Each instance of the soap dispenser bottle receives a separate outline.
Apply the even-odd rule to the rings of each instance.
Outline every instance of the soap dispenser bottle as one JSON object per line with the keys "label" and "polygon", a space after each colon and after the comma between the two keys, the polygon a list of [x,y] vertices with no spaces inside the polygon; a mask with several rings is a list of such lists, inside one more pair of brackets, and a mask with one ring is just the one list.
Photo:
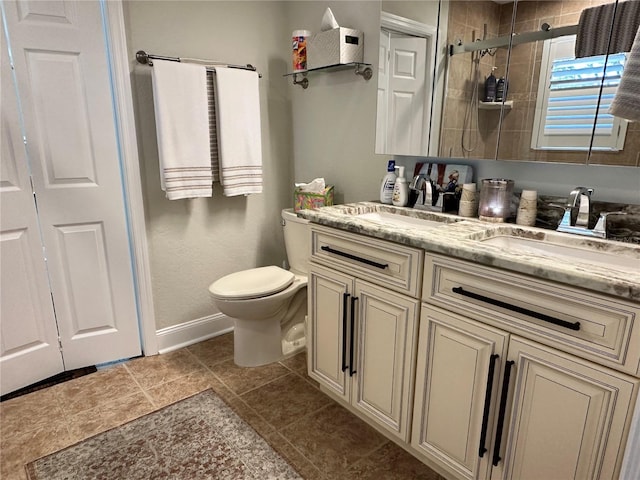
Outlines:
{"label": "soap dispenser bottle", "polygon": [[497,81],[495,76],[493,72],[497,67],[492,67],[492,70],[490,74],[487,78],[485,82],[485,95],[484,102],[492,102],[496,101],[496,97]]}
{"label": "soap dispenser bottle", "polygon": [[395,167],[395,160],[388,160],[387,174],[383,178],[380,190],[380,202],[384,204],[392,204],[393,193],[396,180]]}
{"label": "soap dispenser bottle", "polygon": [[398,206],[406,206],[408,201],[408,185],[406,180],[404,177],[404,167],[399,166],[394,168],[398,170],[398,171],[393,193],[392,201],[393,205]]}
{"label": "soap dispenser bottle", "polygon": [[507,86],[507,82],[505,78],[501,77],[497,82],[496,87],[496,94],[495,101],[497,102],[501,102],[506,101]]}

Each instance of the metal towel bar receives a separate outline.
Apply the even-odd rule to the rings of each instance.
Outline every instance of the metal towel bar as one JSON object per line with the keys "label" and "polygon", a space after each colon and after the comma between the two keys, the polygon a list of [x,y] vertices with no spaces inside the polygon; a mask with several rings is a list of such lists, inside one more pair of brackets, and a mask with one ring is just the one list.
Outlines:
{"label": "metal towel bar", "polygon": [[[141,49],[140,51],[136,52],[136,60],[142,64],[148,64],[149,66],[153,66],[153,59],[178,62],[186,62],[204,64],[204,65],[213,67],[217,66],[221,66],[229,68],[243,69],[252,71],[256,71],[256,67],[250,64],[242,65],[238,65],[201,59],[192,59],[177,57],[173,57],[150,54]],[[258,74],[259,78],[263,78],[261,74]]]}

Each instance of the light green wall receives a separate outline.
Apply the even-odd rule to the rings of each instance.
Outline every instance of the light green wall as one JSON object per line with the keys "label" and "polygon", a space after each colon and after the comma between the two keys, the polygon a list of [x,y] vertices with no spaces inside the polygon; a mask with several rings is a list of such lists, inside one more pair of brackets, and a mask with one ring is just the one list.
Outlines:
{"label": "light green wall", "polygon": [[[323,176],[328,183],[335,185],[337,203],[378,199],[381,178],[386,172],[385,164],[388,157],[374,154],[377,80],[377,72],[374,66],[374,78],[368,81],[354,74],[353,70],[309,73],[310,88],[291,87],[291,99],[292,103],[294,168],[296,181],[304,181]],[[287,3],[290,30],[308,29],[318,33],[323,15],[327,7],[331,7],[337,21],[341,26],[363,30],[365,43],[364,62],[377,64],[379,29],[380,1],[323,2],[319,1],[300,1]]]}
{"label": "light green wall", "polygon": [[[289,63],[290,33],[285,21],[287,2],[203,1],[136,1],[124,2],[132,74],[150,256],[156,323],[158,329],[209,316],[217,312],[208,294],[208,286],[218,278],[238,270],[271,264],[280,265],[286,256],[280,224],[280,209],[291,206],[293,175],[290,87],[282,76]],[[134,53],[141,49],[159,55],[202,58],[234,63],[255,65],[262,76],[260,84],[262,140],[263,144],[264,194],[224,198],[219,186],[214,187],[214,198],[168,201],[160,189],[159,174],[149,67],[135,64]]]}
{"label": "light green wall", "polygon": [[[158,329],[217,313],[206,291],[209,284],[227,273],[266,264],[281,264],[285,256],[279,220],[280,209],[291,206],[293,181],[306,181],[321,176],[336,187],[336,203],[377,199],[388,156],[374,154],[377,54],[380,1],[253,1],[135,1],[125,2],[128,42],[132,64],[136,113],[153,281],[153,290]],[[265,181],[264,194],[226,199],[216,187],[213,199],[167,201],[160,189],[149,68],[135,65],[134,52],[140,48],[160,55],[200,57],[236,63],[253,63],[263,75],[260,83]],[[537,189],[541,194],[562,194],[579,185],[594,186],[597,200],[640,203],[640,169],[465,160],[474,165],[480,178],[499,176],[513,178],[518,186]],[[291,84],[291,78],[282,76],[291,69],[290,42],[291,32],[296,29],[319,31],[322,16],[329,5],[340,25],[365,31],[365,61],[373,64],[374,79],[367,81],[350,71],[309,74],[310,87],[306,90]],[[403,159],[409,165],[415,160]]]}

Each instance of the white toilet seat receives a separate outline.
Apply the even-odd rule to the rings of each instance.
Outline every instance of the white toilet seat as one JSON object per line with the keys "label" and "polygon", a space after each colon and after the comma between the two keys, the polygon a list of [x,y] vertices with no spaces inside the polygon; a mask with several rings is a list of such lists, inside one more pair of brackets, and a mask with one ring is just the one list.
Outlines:
{"label": "white toilet seat", "polygon": [[230,300],[236,300],[260,298],[275,294],[284,290],[294,282],[295,274],[276,266],[267,266],[236,272],[225,276],[210,285],[209,290],[214,298]]}

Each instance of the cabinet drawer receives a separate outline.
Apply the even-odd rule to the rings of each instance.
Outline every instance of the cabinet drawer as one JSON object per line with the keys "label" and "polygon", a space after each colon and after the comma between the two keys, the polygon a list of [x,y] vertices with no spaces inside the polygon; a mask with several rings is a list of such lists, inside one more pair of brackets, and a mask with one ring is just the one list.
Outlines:
{"label": "cabinet drawer", "polygon": [[320,226],[312,226],[312,261],[321,265],[330,266],[334,268],[399,292],[408,294],[414,297],[419,297],[422,278],[423,251],[391,242]]}
{"label": "cabinet drawer", "polygon": [[640,376],[640,333],[638,323],[640,319],[640,304],[597,294],[597,293],[489,267],[479,266],[468,262],[430,254],[425,257],[423,300],[450,310],[462,313],[470,317],[559,349],[636,376]]}

